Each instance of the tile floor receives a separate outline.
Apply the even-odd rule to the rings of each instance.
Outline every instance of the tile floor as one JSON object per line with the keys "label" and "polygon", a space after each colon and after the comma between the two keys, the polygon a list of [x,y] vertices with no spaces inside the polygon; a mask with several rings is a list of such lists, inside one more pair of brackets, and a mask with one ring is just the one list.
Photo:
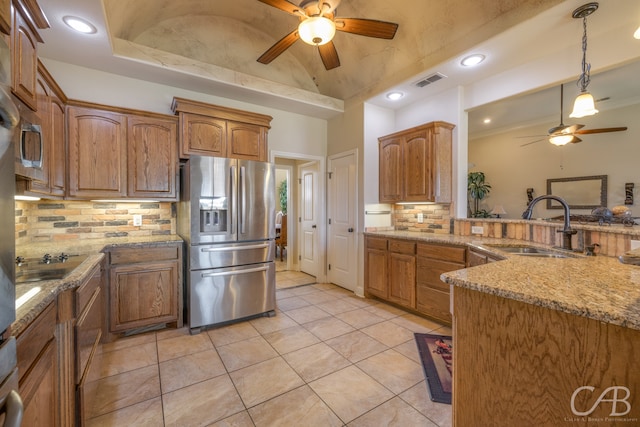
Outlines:
{"label": "tile floor", "polygon": [[273,318],[263,317],[210,330],[191,336],[186,329],[153,332],[121,339],[102,346],[95,363],[97,367],[86,386],[90,397],[86,403],[90,416],[88,426],[367,426],[451,426],[451,406],[430,401],[412,332],[431,332],[450,334],[450,329],[379,302],[356,297],[350,292],[330,284],[314,284],[277,291],[278,314]]}

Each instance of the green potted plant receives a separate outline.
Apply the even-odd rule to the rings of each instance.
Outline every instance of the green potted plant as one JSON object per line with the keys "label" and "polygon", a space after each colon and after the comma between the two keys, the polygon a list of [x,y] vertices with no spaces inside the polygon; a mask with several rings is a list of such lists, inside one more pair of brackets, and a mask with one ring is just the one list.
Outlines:
{"label": "green potted plant", "polygon": [[278,192],[280,209],[284,215],[288,214],[287,213],[287,182],[288,181],[284,180],[279,184],[278,188]]}
{"label": "green potted plant", "polygon": [[485,182],[485,174],[482,172],[468,172],[468,193],[469,197],[473,202],[473,209],[471,212],[471,217],[478,218],[488,218],[492,215],[485,209],[479,209],[479,204],[481,200],[485,198],[492,186]]}

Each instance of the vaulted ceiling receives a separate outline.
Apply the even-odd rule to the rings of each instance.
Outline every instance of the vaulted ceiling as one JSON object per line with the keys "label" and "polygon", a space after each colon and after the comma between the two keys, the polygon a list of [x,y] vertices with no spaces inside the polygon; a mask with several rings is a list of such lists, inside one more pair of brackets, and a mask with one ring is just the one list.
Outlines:
{"label": "vaulted ceiling", "polygon": [[[174,74],[174,83],[179,80],[200,79],[210,83],[211,88],[228,85],[262,94],[276,93],[282,98],[299,99],[341,110],[340,102],[352,99],[364,99],[405,80],[561,2],[557,0],[341,0],[336,11],[336,16],[375,19],[399,23],[399,28],[393,41],[337,32],[334,41],[342,66],[326,71],[316,48],[299,41],[268,65],[260,64],[255,60],[279,39],[296,28],[298,21],[296,17],[256,0],[41,0],[41,5],[52,23],[50,34],[45,34],[44,55],[58,60],[120,73],[132,63],[152,65],[165,75]],[[111,55],[121,62],[116,66],[104,59],[104,46],[93,48],[80,42],[72,49],[67,42],[57,41],[57,17],[64,14],[83,15],[90,17],[107,36]],[[145,72],[138,70],[136,77],[144,77]],[[146,70],[149,79],[154,79],[152,71]],[[297,4],[302,0],[291,0]]]}

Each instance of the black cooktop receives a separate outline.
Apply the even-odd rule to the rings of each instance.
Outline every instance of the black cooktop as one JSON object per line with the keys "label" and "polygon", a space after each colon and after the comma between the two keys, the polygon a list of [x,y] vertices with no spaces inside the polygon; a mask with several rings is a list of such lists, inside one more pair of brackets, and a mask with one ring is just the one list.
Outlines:
{"label": "black cooktop", "polygon": [[16,284],[41,281],[46,280],[59,280],[64,278],[68,275],[84,261],[88,255],[68,254],[63,253],[56,255],[45,254],[40,258],[30,258],[16,257]]}

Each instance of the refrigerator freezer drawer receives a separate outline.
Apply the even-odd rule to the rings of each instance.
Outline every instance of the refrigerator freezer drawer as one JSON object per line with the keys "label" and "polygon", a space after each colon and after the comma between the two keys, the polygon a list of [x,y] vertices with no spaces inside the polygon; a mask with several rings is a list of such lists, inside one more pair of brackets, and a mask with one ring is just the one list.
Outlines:
{"label": "refrigerator freezer drawer", "polygon": [[243,318],[269,312],[275,310],[275,265],[272,261],[264,264],[256,264],[238,267],[191,271],[190,275],[189,296],[189,325],[192,331],[197,328]]}
{"label": "refrigerator freezer drawer", "polygon": [[192,246],[190,250],[190,270],[196,270],[227,267],[253,264],[269,262],[274,260],[275,252],[275,242],[272,240],[266,241],[235,243],[226,243]]}

